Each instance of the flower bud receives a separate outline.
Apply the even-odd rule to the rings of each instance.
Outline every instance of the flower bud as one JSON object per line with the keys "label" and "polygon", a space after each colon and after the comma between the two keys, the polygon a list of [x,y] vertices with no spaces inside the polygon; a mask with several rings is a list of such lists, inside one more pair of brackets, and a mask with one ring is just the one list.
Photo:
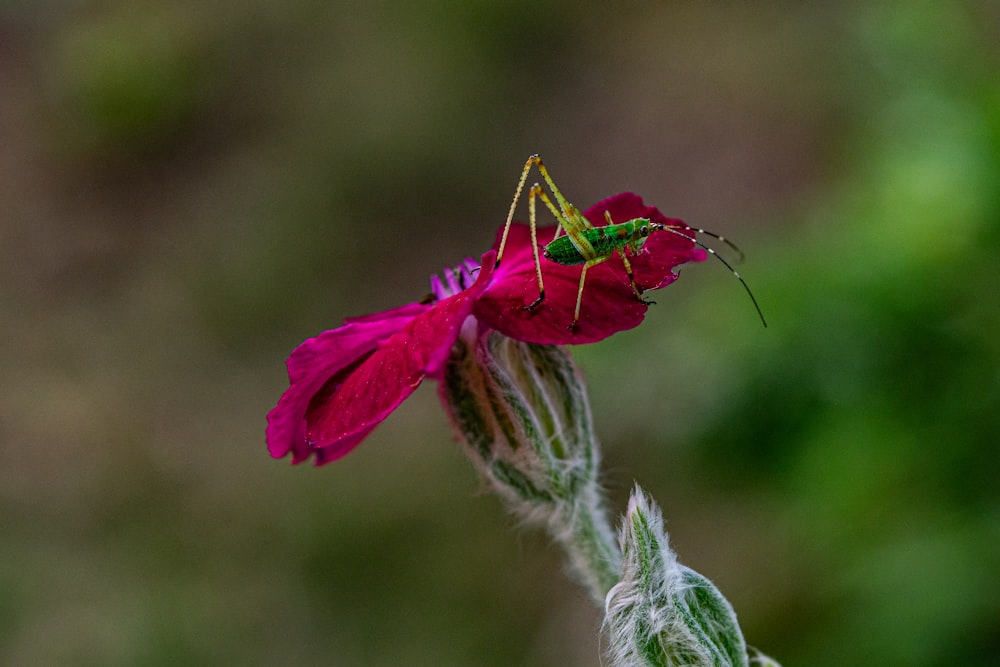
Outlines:
{"label": "flower bud", "polygon": [[[606,598],[606,622],[610,638],[609,652],[616,667],[676,666],[707,667],[748,667],[747,649],[732,606],[706,577],[680,564],[669,545],[659,510],[637,486],[632,495],[620,534],[622,561],[621,581],[612,588]],[[763,665],[777,665],[772,661],[753,663]]]}
{"label": "flower bud", "polygon": [[563,347],[522,343],[493,332],[464,332],[447,365],[440,386],[441,399],[472,460],[491,489],[501,496],[512,513],[524,522],[543,526],[568,552],[571,569],[597,599],[601,599],[617,578],[619,557],[598,482],[599,452],[584,384],[568,352]]}

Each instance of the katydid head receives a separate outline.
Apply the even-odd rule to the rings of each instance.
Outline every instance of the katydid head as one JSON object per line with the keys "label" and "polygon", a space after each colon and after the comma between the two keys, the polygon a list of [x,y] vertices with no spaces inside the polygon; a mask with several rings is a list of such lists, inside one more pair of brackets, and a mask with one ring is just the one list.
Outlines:
{"label": "katydid head", "polygon": [[[646,239],[659,223],[653,223],[647,218],[636,218],[627,222],[631,227],[626,244],[629,251],[633,254],[637,254],[642,248]],[[607,216],[609,220],[611,216]]]}

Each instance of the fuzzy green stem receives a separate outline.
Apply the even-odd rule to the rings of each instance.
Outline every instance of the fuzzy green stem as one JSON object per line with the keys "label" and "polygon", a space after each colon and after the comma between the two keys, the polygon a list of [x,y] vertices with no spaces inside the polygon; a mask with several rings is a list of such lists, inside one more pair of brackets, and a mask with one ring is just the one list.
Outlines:
{"label": "fuzzy green stem", "polygon": [[564,502],[553,502],[550,515],[546,518],[547,530],[552,537],[566,552],[571,570],[586,588],[595,602],[602,602],[607,593],[619,579],[620,553],[602,499],[598,497],[577,497]]}

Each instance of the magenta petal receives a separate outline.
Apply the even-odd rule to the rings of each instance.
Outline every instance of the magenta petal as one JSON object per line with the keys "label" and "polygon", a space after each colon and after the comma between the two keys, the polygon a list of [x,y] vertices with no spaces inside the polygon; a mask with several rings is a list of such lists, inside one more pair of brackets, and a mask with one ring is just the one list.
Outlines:
{"label": "magenta petal", "polygon": [[334,330],[327,331],[300,344],[292,353],[287,362],[290,385],[267,417],[268,423],[266,438],[271,456],[280,458],[292,452],[293,462],[297,463],[307,458],[312,449],[306,445],[306,413],[313,398],[332,378],[359,363],[376,348],[378,342],[398,332],[419,313],[431,307],[418,304],[409,305],[368,317],[366,321],[356,321]]}
{"label": "magenta petal", "polygon": [[365,315],[349,317],[344,319],[344,324],[377,322],[398,317],[414,317],[427,309],[429,305],[422,303],[411,303],[386,311]]}
{"label": "magenta petal", "polygon": [[426,375],[438,375],[458,336],[462,325],[471,313],[475,301],[490,282],[494,255],[490,252],[483,257],[484,264],[473,286],[428,308],[410,320],[396,333],[380,343],[372,354],[364,359],[344,377],[332,377],[328,383],[315,393],[304,416],[307,424],[305,439],[309,446],[318,450],[318,464],[336,460],[349,452],[417,388]]}
{"label": "magenta petal", "polygon": [[[530,312],[523,307],[538,298],[538,288],[529,228],[518,223],[511,228],[504,256],[491,284],[476,305],[475,314],[485,324],[512,338],[538,344],[572,344],[596,342],[617,332],[633,328],[641,323],[648,308],[635,297],[621,259],[616,256],[588,270],[579,320],[573,329],[569,328],[573,321],[582,267],[561,265],[542,258],[542,269],[546,295],[544,301]],[[704,255],[691,240],[671,232],[659,231],[649,236],[641,253],[629,257],[637,285],[644,290],[661,288],[676,280],[675,267],[686,262],[703,259]],[[619,222],[637,218],[647,218],[662,224],[685,226],[682,221],[666,218],[654,207],[645,206],[639,197],[631,193],[623,193],[603,200],[583,213],[596,226],[605,225],[604,212],[609,211],[613,220]],[[553,238],[556,227],[538,229],[538,245],[543,246]]]}

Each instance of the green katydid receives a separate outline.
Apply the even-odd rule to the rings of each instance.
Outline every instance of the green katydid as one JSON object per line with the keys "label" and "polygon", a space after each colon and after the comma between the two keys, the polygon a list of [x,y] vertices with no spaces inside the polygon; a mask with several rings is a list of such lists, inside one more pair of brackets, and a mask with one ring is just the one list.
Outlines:
{"label": "green katydid", "polygon": [[532,166],[536,166],[555,199],[557,206],[539,184],[535,183],[528,191],[529,224],[539,292],[538,298],[523,308],[532,310],[544,301],[545,292],[536,232],[536,198],[540,198],[560,224],[553,238],[542,250],[542,255],[551,261],[568,266],[583,265],[573,320],[569,328],[574,329],[579,320],[584,286],[588,269],[609,259],[616,253],[621,258],[635,296],[646,305],[654,303],[643,298],[642,291],[636,284],[628,257],[637,254],[642,248],[648,235],[655,231],[669,232],[688,239],[724,264],[736,277],[744,287],[765,327],[766,321],[753,294],[740,274],[721,256],[712,249],[694,238],[693,233],[702,233],[724,243],[742,256],[742,252],[733,244],[722,236],[695,227],[663,225],[643,217],[617,223],[613,222],[609,212],[605,211],[606,226],[596,227],[572,204],[562,195],[539,156],[531,155],[526,162],[517,185],[497,254],[496,266],[500,264],[515,210]]}

